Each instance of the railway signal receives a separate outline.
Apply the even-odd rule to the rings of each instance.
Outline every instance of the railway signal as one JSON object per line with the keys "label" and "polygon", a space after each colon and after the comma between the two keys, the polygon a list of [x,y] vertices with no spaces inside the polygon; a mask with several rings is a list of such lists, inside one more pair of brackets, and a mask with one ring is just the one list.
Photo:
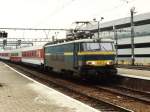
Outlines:
{"label": "railway signal", "polygon": [[3,41],[3,48],[4,50],[6,45],[7,47],[7,40],[5,38]]}
{"label": "railway signal", "polygon": [[8,34],[8,33],[4,31],[0,31],[0,38],[7,38]]}
{"label": "railway signal", "polygon": [[7,44],[7,40],[3,40],[3,46],[6,46]]}
{"label": "railway signal", "polygon": [[18,40],[17,43],[19,47],[21,44],[21,40]]}

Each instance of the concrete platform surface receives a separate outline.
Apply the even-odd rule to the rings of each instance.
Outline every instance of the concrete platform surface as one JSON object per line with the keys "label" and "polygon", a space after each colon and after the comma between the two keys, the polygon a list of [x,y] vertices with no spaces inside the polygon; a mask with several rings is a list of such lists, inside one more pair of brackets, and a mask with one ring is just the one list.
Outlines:
{"label": "concrete platform surface", "polygon": [[31,79],[16,71],[12,68],[5,64],[1,62],[0,63],[0,108],[0,112],[99,112],[99,111],[74,99],[67,96],[55,90],[37,82]]}
{"label": "concrete platform surface", "polygon": [[139,70],[131,69],[121,68],[117,68],[118,72],[118,75],[129,77],[141,79],[148,80],[150,80],[150,71],[144,70]]}

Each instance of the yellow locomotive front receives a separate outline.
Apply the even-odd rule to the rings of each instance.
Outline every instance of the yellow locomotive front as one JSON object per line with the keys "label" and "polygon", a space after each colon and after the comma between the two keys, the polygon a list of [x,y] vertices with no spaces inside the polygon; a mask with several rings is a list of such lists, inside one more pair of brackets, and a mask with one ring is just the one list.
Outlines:
{"label": "yellow locomotive front", "polygon": [[112,40],[105,40],[107,39],[99,41],[95,41],[87,42],[89,41],[83,42],[80,44],[80,52],[78,52],[78,58],[80,69],[82,73],[89,73],[101,75],[104,74],[102,75],[106,75],[110,74],[108,75],[116,74],[117,72],[117,71],[114,65],[115,65],[115,54],[114,45]]}

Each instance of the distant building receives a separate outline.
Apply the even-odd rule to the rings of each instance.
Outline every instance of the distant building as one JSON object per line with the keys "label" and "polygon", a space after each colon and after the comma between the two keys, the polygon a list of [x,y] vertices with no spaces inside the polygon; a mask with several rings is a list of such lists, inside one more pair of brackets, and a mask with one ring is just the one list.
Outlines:
{"label": "distant building", "polygon": [[[117,31],[118,43],[117,45],[118,49],[118,57],[117,59],[119,64],[131,64],[131,27],[130,17],[126,17],[126,18],[119,19],[104,23],[100,23],[99,28],[100,26],[100,30],[99,37],[104,38],[113,38],[114,40],[114,33],[113,28],[115,27]],[[135,15],[134,17],[134,21],[135,39],[134,37],[135,42],[134,47],[135,45],[135,64],[138,65],[150,65],[150,13],[144,13],[146,14]],[[89,26],[83,29],[91,29],[95,34],[95,36],[97,36],[98,26],[98,24],[92,25],[93,24],[89,24]]]}

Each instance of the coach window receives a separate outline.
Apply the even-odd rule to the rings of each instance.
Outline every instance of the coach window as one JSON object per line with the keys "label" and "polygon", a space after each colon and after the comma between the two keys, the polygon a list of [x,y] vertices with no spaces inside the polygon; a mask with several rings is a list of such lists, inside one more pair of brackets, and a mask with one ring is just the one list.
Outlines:
{"label": "coach window", "polygon": [[33,51],[32,54],[33,57],[36,57],[35,51]]}
{"label": "coach window", "polygon": [[27,58],[29,55],[27,51],[26,54]]}
{"label": "coach window", "polygon": [[31,54],[32,58],[34,55],[34,53],[33,55],[34,51],[32,51]]}
{"label": "coach window", "polygon": [[36,56],[35,51],[32,51],[32,57],[35,57]]}
{"label": "coach window", "polygon": [[29,58],[31,56],[31,52],[29,50],[28,55]]}
{"label": "coach window", "polygon": [[36,57],[40,57],[40,50],[34,52]]}
{"label": "coach window", "polygon": [[33,58],[33,51],[31,51],[31,55]]}
{"label": "coach window", "polygon": [[30,57],[32,57],[32,51],[30,51]]}
{"label": "coach window", "polygon": [[32,51],[32,57],[34,57],[34,51]]}
{"label": "coach window", "polygon": [[39,50],[34,52],[36,57],[40,56],[39,55]]}
{"label": "coach window", "polygon": [[28,53],[28,57],[30,57],[30,50]]}
{"label": "coach window", "polygon": [[33,51],[31,51],[30,54],[31,57],[33,57]]}
{"label": "coach window", "polygon": [[29,55],[27,51],[26,54],[27,58]]}
{"label": "coach window", "polygon": [[28,53],[26,51],[25,54],[26,52],[26,57],[28,57]]}
{"label": "coach window", "polygon": [[36,51],[33,51],[33,57],[36,57]]}
{"label": "coach window", "polygon": [[36,54],[37,50],[36,52],[35,50],[33,55],[36,57],[37,55]]}
{"label": "coach window", "polygon": [[34,51],[32,51],[32,57],[34,57]]}
{"label": "coach window", "polygon": [[30,58],[32,55],[32,51],[30,51]]}
{"label": "coach window", "polygon": [[27,57],[29,57],[29,52],[25,52],[27,53]]}
{"label": "coach window", "polygon": [[30,51],[30,57],[32,57],[32,51]]}

